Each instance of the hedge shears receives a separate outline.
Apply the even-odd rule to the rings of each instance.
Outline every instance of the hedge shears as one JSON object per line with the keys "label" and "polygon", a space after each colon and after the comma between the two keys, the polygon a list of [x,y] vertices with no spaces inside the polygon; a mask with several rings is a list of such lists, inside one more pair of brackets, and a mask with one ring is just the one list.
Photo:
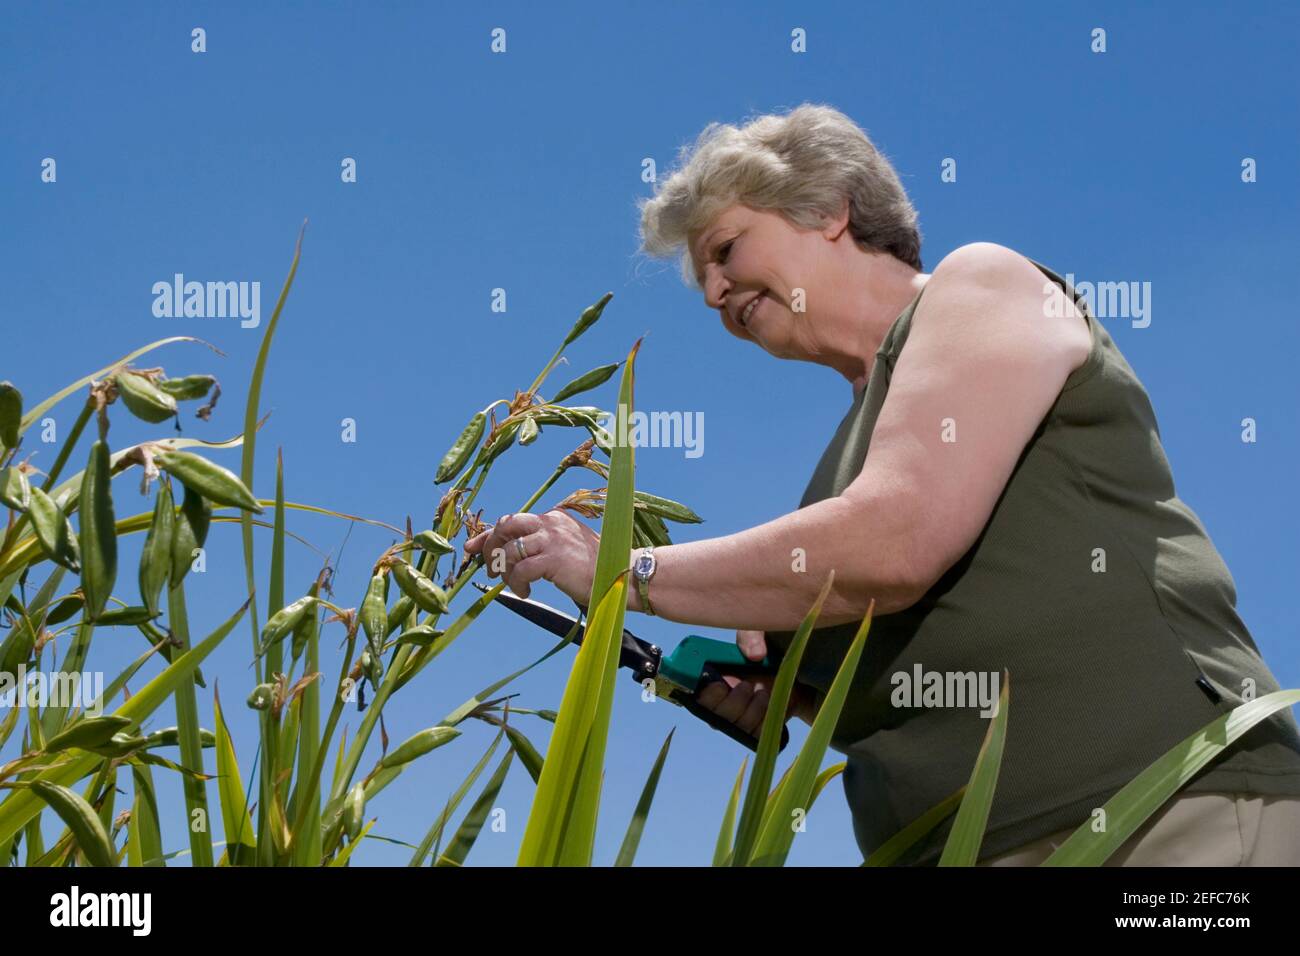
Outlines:
{"label": "hedge shears", "polygon": [[[691,634],[686,636],[669,655],[664,656],[660,647],[638,638],[625,627],[622,634],[619,666],[629,669],[634,680],[640,685],[651,679],[656,696],[679,706],[751,750],[757,751],[758,739],[698,702],[698,693],[710,683],[722,680],[723,673],[738,676],[766,675],[774,679],[777,669],[770,656],[756,662],[746,658],[735,644]],[[532,623],[561,638],[574,631],[573,645],[581,644],[585,630],[579,619],[534,600],[517,597],[502,590],[494,599]],[[789,740],[789,729],[783,726],[779,746],[783,751]],[[475,586],[485,593],[492,590],[475,581]]]}

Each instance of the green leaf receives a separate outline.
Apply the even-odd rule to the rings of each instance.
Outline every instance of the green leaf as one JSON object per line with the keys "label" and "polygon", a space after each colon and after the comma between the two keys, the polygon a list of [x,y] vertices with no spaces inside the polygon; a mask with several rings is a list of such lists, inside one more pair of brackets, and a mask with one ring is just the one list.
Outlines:
{"label": "green leaf", "polygon": [[151,771],[148,766],[133,766],[132,771],[135,793],[131,814],[128,837],[128,858],[130,866],[160,867],[165,866],[156,797]]}
{"label": "green leaf", "polygon": [[972,866],[976,865],[995,791],[1005,744],[1009,691],[1009,674],[1003,670],[1002,678],[1003,682],[997,712],[991,721],[966,788],[966,795],[959,808],[939,862],[938,866]]}
{"label": "green leaf", "polygon": [[[819,709],[805,742],[789,771],[788,778],[767,810],[766,817],[754,841],[749,865],[782,866],[796,835],[791,821],[797,810],[806,816],[811,807],[814,790],[820,778],[819,770],[855,676],[870,628],[874,609],[874,600],[856,634]],[[769,707],[775,707],[776,722],[765,721],[764,734],[779,735],[788,699],[788,686],[784,694],[773,693]],[[819,597],[816,607],[818,612],[823,599]],[[768,717],[774,714],[769,708]],[[786,670],[784,660],[781,670]]]}
{"label": "green leaf", "polygon": [[892,865],[923,837],[956,811],[966,792],[968,786],[964,785],[958,790],[930,809],[887,840],[871,854],[861,865],[867,867],[886,867]]}
{"label": "green leaf", "polygon": [[214,710],[219,803],[221,808],[228,858],[232,865],[251,865],[255,859],[256,843],[252,821],[247,809],[248,802],[243,786],[235,750],[221,709],[218,690],[214,686]]}
{"label": "green leaf", "polygon": [[723,819],[716,842],[712,866],[728,866],[732,854],[734,827],[737,808],[739,801],[742,783],[749,759],[747,754],[738,772],[725,810]]}
{"label": "green leaf", "polygon": [[619,866],[631,866],[637,850],[670,746],[675,728],[668,733],[645,784],[614,865]]}
{"label": "green leaf", "polygon": [[[522,844],[519,860],[520,865],[589,865],[593,849],[605,750],[613,701],[613,691],[626,609],[627,568],[632,539],[635,454],[630,442],[623,441],[612,448],[610,474],[593,583],[587,606],[593,610],[565,691]],[[635,359],[641,343],[638,339],[628,354],[622,374],[619,401],[630,413],[633,407]]]}
{"label": "green leaf", "polygon": [[1300,688],[1275,692],[1238,706],[1188,737],[1161,757],[1112,797],[1102,808],[1107,826],[1103,833],[1093,832],[1091,819],[1082,825],[1041,865],[1048,866],[1100,866],[1161,806],[1208,763],[1254,726],[1278,711],[1300,703]]}
{"label": "green leaf", "polygon": [[499,731],[489,748],[476,764],[471,772],[454,793],[435,822],[420,843],[408,866],[413,867],[422,866],[425,858],[436,841],[440,841],[443,829],[459,804],[487,765],[504,735],[503,731]]}
{"label": "green leaf", "polygon": [[832,570],[813,605],[799,626],[784,656],[770,695],[754,765],[742,807],[732,859],[732,866],[748,866],[768,801],[769,790],[779,749],[781,730],[786,721],[786,711],[801,659],[810,634],[833,584],[834,574]]}
{"label": "green leaf", "polygon": [[507,753],[460,825],[449,844],[447,850],[438,857],[434,865],[439,866],[461,866],[481,831],[484,822],[491,811],[506,777],[516,750],[512,748]]}
{"label": "green leaf", "polygon": [[[246,401],[240,479],[246,488],[253,489],[253,479],[258,411],[262,384],[272,342],[300,260],[303,237],[307,225],[304,221],[298,237],[289,271],[263,336],[251,375]],[[256,582],[253,548],[253,534],[252,515],[246,511],[241,511],[241,530],[246,572],[246,582],[251,604],[252,649],[256,657],[258,650],[259,625],[255,594]],[[262,683],[262,669],[259,661],[254,664],[255,683]]]}
{"label": "green leaf", "polygon": [[[200,774],[205,771],[196,691],[193,681],[186,681],[173,692],[177,721],[181,761],[184,766]],[[190,650],[189,624],[185,596],[185,586],[183,581],[168,590],[168,618],[173,637],[181,642],[181,652]],[[208,821],[209,815],[206,781],[186,774],[182,782],[185,797],[187,821],[200,817]],[[213,863],[212,848],[209,835],[206,830],[199,832],[187,825],[186,830],[189,834],[193,866],[211,867]]]}

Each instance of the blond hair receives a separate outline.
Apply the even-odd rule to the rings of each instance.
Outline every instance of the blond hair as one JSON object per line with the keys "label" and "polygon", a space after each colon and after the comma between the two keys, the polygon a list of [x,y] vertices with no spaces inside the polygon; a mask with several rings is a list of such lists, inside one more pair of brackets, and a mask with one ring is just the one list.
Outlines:
{"label": "blond hair", "polygon": [[639,199],[641,249],[653,257],[669,257],[681,248],[681,274],[686,285],[699,289],[688,244],[724,210],[738,203],[754,208],[778,212],[797,227],[814,230],[849,206],[848,228],[853,238],[866,250],[888,253],[920,271],[922,266],[917,212],[904,191],[896,171],[857,124],[833,107],[804,103],[783,115],[765,114],[739,127],[714,121],[706,126],[693,145],[680,147],[678,168],[657,188],[654,197]]}

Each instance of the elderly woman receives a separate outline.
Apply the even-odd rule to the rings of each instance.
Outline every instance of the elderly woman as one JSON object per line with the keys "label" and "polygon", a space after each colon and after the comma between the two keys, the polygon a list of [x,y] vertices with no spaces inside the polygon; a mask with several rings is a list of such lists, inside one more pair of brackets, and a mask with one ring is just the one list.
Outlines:
{"label": "elderly woman", "polygon": [[[923,273],[917,215],[891,166],[857,125],[835,109],[809,104],[741,127],[713,123],[641,212],[644,247],[657,256],[683,249],[682,269],[730,334],[781,359],[823,364],[851,383],[854,398],[817,465],[797,510],[737,534],[652,549],[628,608],[689,625],[731,628],[747,657],[781,656],[833,568],[835,580],[802,659],[791,713],[811,721],[870,602],[875,608],[869,639],[831,745],[847,758],[843,781],[860,850],[866,855],[968,781],[991,715],[984,703],[921,691],[973,675],[986,685],[1010,673],[1009,733],[980,863],[1037,864],[1149,763],[1219,715],[1279,687],[1237,612],[1234,582],[1197,516],[1177,495],[1146,389],[1086,303],[1058,273],[1010,249],[984,241],[959,247]],[[1300,731],[1288,710],[1256,726],[1194,777],[1111,857],[1111,864],[1300,864]],[[599,539],[565,512],[509,515],[467,544],[467,551],[504,549],[509,587],[526,597],[530,582],[544,578],[581,603],[590,590]],[[769,691],[766,681],[729,676],[700,692],[700,702],[753,733],[763,722]],[[942,849],[951,816],[901,862],[932,865]]]}

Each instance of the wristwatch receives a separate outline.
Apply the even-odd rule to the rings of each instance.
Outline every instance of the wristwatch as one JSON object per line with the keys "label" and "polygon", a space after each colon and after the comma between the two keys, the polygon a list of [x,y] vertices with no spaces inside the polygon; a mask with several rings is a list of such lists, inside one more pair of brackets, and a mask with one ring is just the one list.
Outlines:
{"label": "wristwatch", "polygon": [[649,546],[636,558],[632,570],[640,599],[644,612],[651,616],[655,616],[655,612],[649,598],[648,589],[648,582],[655,572],[656,568],[656,559],[653,553],[653,546]]}

